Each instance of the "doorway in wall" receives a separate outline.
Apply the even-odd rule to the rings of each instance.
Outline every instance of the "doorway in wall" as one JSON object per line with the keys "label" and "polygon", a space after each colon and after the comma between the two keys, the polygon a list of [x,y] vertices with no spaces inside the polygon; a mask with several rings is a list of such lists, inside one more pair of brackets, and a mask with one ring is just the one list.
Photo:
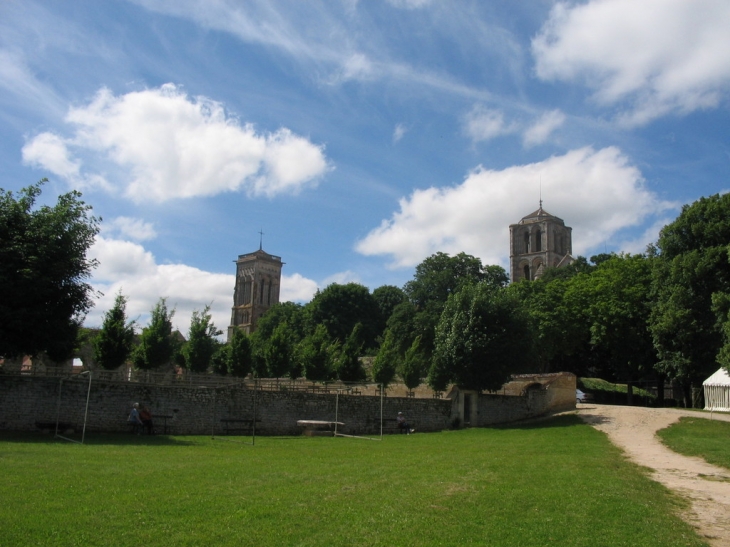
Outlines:
{"label": "doorway in wall", "polygon": [[473,400],[471,394],[464,394],[463,425],[468,427],[471,423],[472,408]]}

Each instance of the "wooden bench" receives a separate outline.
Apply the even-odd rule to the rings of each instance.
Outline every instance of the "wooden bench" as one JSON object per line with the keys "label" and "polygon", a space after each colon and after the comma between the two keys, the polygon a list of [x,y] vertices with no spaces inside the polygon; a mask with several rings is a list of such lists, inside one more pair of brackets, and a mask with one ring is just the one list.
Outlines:
{"label": "wooden bench", "polygon": [[[383,433],[403,434],[403,430],[398,426],[397,419],[391,418],[387,418],[382,420],[383,428]],[[406,420],[408,424],[413,431],[414,428],[414,424]]]}
{"label": "wooden bench", "polygon": [[[231,432],[235,432],[237,431],[241,432],[245,431],[247,432],[251,432],[254,424],[254,420],[252,419],[224,418],[220,420],[223,425],[224,430],[226,435],[230,435]],[[262,419],[256,419],[256,423],[260,423]]]}
{"label": "wooden bench", "polygon": [[166,435],[168,427],[167,422],[168,419],[172,420],[174,416],[170,415],[158,415],[156,414],[152,416],[153,425],[155,423],[157,419],[161,419],[163,422],[163,435]]}
{"label": "wooden bench", "polygon": [[344,426],[345,424],[341,422],[316,420],[298,420],[297,425],[304,428],[303,433],[306,436],[334,436],[335,428]]}

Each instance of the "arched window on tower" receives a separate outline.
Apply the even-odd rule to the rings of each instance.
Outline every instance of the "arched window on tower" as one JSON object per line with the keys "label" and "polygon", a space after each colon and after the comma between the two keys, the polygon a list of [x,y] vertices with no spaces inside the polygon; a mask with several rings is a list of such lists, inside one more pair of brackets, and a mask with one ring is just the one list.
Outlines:
{"label": "arched window on tower", "polygon": [[539,228],[536,232],[535,239],[535,244],[536,252],[540,252],[542,249],[542,233],[540,229]]}
{"label": "arched window on tower", "polygon": [[524,234],[524,252],[529,254],[530,250],[530,236],[529,232],[526,231]]}
{"label": "arched window on tower", "polygon": [[523,269],[524,279],[530,280],[530,270],[529,265],[525,265]]}

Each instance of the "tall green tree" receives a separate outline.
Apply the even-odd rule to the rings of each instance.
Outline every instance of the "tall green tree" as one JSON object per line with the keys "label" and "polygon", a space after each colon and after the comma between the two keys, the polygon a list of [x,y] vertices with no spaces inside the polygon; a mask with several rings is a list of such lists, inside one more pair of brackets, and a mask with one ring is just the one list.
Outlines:
{"label": "tall green tree", "polygon": [[[714,371],[723,343],[722,321],[718,322],[717,294],[730,293],[730,264],[727,258],[727,246],[730,241],[730,194],[709,196],[685,206],[676,220],[663,228],[657,243],[657,255],[652,267],[652,284],[654,303],[651,315],[650,328],[659,358],[658,369],[685,386],[685,402],[689,403],[689,385],[698,385]],[[713,295],[717,301],[713,306]]]}
{"label": "tall green tree", "polygon": [[278,325],[271,336],[267,341],[264,347],[264,357],[268,374],[269,377],[278,378],[290,375],[294,366],[294,343],[290,335],[290,331],[286,322]]}
{"label": "tall green tree", "polygon": [[509,379],[510,374],[524,371],[532,360],[533,334],[528,316],[523,310],[518,299],[506,290],[482,283],[465,286],[448,300],[436,330],[436,346],[428,378],[429,386],[440,392],[451,382],[468,389],[485,390],[497,390]]}
{"label": "tall green tree", "polygon": [[182,351],[186,364],[187,368],[194,372],[204,372],[208,369],[211,359],[215,352],[219,343],[216,338],[222,333],[214,324],[210,313],[210,307],[208,304],[202,311],[194,310],[191,317],[191,322],[187,341],[183,347]]}
{"label": "tall green tree", "polygon": [[79,192],[73,191],[59,196],[54,206],[34,206],[42,191],[44,179],[36,184],[23,189],[17,195],[0,188],[0,355],[10,359],[46,352],[52,360],[60,361],[69,358],[74,348],[78,331],[86,314],[93,305],[93,290],[88,281],[97,262],[86,256],[99,230],[100,219],[90,215],[91,207],[83,202]]}
{"label": "tall green tree", "polygon": [[[590,331],[584,316],[585,309],[577,304],[576,299],[567,299],[566,295],[572,278],[554,278],[551,282],[541,278],[534,281],[524,280],[510,285],[506,290],[518,298],[530,318],[535,341],[535,356],[534,371],[547,372],[560,370],[583,374],[585,370],[573,370],[570,365],[573,355],[584,350],[590,339]],[[586,364],[586,359],[577,359],[580,364]]]}
{"label": "tall green tree", "polygon": [[582,275],[574,277],[573,290],[583,293],[581,300],[590,329],[591,343],[605,359],[613,379],[628,383],[639,379],[652,372],[657,359],[652,337],[649,330],[651,279],[651,262],[645,255],[620,254],[601,261],[590,275]]}
{"label": "tall green tree", "polygon": [[230,339],[227,345],[228,349],[228,371],[230,375],[237,377],[244,377],[250,373],[252,369],[252,345],[249,336],[239,328],[234,328]]}
{"label": "tall green tree", "polygon": [[405,301],[395,307],[386,324],[386,328],[391,334],[395,346],[398,352],[402,357],[418,335],[423,336],[425,327],[419,320],[420,316],[418,311],[414,304],[409,301]]}
{"label": "tall green tree", "polygon": [[365,349],[377,347],[377,338],[382,332],[381,328],[382,324],[380,310],[376,301],[370,293],[367,287],[356,283],[340,284],[333,283],[321,291],[317,291],[312,300],[306,307],[312,331],[315,325],[324,325],[331,340],[338,340],[341,344],[345,341],[357,323],[362,323],[362,333]]}
{"label": "tall green tree", "polygon": [[366,373],[360,361],[361,350],[363,345],[363,328],[361,323],[357,323],[341,348],[335,362],[335,373],[338,379],[344,382],[356,382],[366,379]]}
{"label": "tall green tree", "polygon": [[407,300],[407,296],[401,288],[390,285],[384,285],[373,290],[372,295],[377,304],[380,311],[381,321],[379,331],[381,332],[385,330],[387,322],[396,307]]}
{"label": "tall green tree", "polygon": [[327,381],[332,380],[334,376],[333,365],[334,356],[336,355],[336,347],[330,339],[325,325],[318,325],[313,334],[306,337],[297,345],[296,355],[302,366],[305,378],[311,381]]}
{"label": "tall green tree", "polygon": [[386,329],[383,341],[373,363],[372,372],[373,381],[387,387],[392,381],[400,364],[401,358],[393,333],[390,329]]}
{"label": "tall green tree", "polygon": [[94,359],[103,369],[112,370],[124,364],[130,355],[133,347],[135,321],[127,321],[126,314],[126,307],[127,299],[120,291],[115,298],[114,306],[104,314],[102,329],[94,341]]}
{"label": "tall green tree", "polygon": [[272,336],[279,325],[286,323],[289,338],[295,343],[302,339],[306,334],[307,322],[306,314],[302,305],[291,302],[283,302],[271,306],[257,322],[256,327],[256,332],[262,340],[267,340]]}
{"label": "tall green tree", "polygon": [[153,369],[170,363],[177,349],[177,345],[172,332],[172,319],[176,310],[168,310],[166,298],[160,298],[151,312],[150,324],[142,330],[140,342],[133,354],[133,361],[136,368],[147,370]]}
{"label": "tall green tree", "polygon": [[[428,358],[433,353],[435,329],[448,298],[459,291],[462,287],[469,284],[483,282],[491,286],[500,287],[505,285],[508,279],[506,272],[500,266],[491,266],[483,267],[480,259],[464,253],[460,253],[452,257],[445,253],[439,252],[427,258],[417,266],[413,279],[405,284],[403,289],[416,309],[416,313],[412,323],[414,327],[413,337],[408,340],[404,352],[411,345],[416,336],[421,336],[421,349]],[[395,328],[390,323],[389,328]]]}
{"label": "tall green tree", "polygon": [[426,373],[428,368],[428,360],[421,347],[421,338],[419,335],[413,342],[411,346],[406,352],[404,357],[401,361],[398,370],[399,375],[408,389],[412,390],[420,385],[423,377]]}

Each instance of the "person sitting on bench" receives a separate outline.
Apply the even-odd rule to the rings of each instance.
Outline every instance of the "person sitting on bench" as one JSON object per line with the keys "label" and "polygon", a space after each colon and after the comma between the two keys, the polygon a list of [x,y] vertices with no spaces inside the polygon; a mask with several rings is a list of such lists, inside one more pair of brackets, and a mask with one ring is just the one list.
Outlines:
{"label": "person sitting on bench", "polygon": [[401,433],[409,434],[415,431],[410,428],[410,427],[405,418],[402,412],[398,412],[398,415],[396,420],[398,428],[401,430]]}
{"label": "person sitting on bench", "polygon": [[139,412],[139,403],[134,403],[133,407],[130,414],[128,418],[128,423],[133,426],[132,432],[135,434],[140,434],[143,429],[143,424]]}

